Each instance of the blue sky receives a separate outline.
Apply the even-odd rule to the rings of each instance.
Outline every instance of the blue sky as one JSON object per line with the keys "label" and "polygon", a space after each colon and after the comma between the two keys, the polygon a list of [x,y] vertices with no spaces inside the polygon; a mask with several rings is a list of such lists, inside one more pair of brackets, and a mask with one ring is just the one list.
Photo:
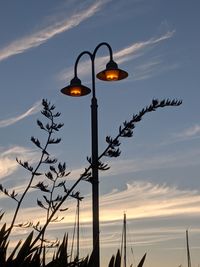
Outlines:
{"label": "blue sky", "polygon": [[[60,94],[60,89],[67,85],[73,77],[73,67],[78,54],[85,50],[93,51],[100,42],[108,42],[112,47],[115,59],[121,68],[125,69],[130,75],[127,79],[116,83],[96,82],[99,111],[99,153],[106,147],[105,139],[106,135],[116,136],[119,125],[150,103],[153,98],[175,98],[184,100],[182,106],[175,108],[166,108],[147,115],[136,127],[133,138],[122,140],[122,155],[115,160],[103,159],[112,166],[109,171],[100,174],[100,204],[102,255],[102,263],[105,267],[112,253],[115,253],[120,244],[123,214],[127,213],[130,240],[128,246],[133,248],[136,263],[147,250],[146,267],[186,264],[185,239],[185,230],[189,228],[192,259],[194,265],[199,264],[200,238],[199,220],[200,216],[200,183],[199,174],[200,158],[199,81],[199,49],[200,45],[199,28],[199,12],[200,4],[198,0],[168,0],[114,0],[80,1],[76,0],[48,1],[8,1],[1,1],[0,16],[0,86],[1,90],[0,107],[0,182],[9,188],[16,188],[20,193],[29,176],[15,161],[16,157],[36,163],[38,152],[29,140],[32,135],[44,139],[43,135],[37,127],[35,121],[40,117],[41,99],[46,98],[56,105],[57,110],[61,112],[61,120],[65,125],[58,135],[62,138],[62,143],[52,149],[52,153],[61,161],[66,161],[70,174],[69,183],[73,183],[87,165],[86,157],[90,155],[90,96],[79,98],[70,98]],[[85,197],[81,204],[82,244],[82,255],[89,253],[91,248],[91,190],[87,183],[81,183],[78,188]],[[49,237],[60,237],[66,231],[72,232],[75,203],[70,200],[68,205],[70,208],[63,223],[50,226]],[[34,220],[33,212],[37,210],[34,204],[33,192],[29,192],[18,220]],[[91,87],[91,64],[85,56],[78,66],[78,75],[84,84]],[[4,221],[9,222],[14,208],[14,203],[7,199],[4,195],[0,193],[1,203],[0,208],[7,211]],[[104,48],[99,50],[95,63],[97,71],[104,67],[108,58],[108,51]],[[18,229],[13,234],[13,241],[27,233]],[[37,209],[38,218],[43,218],[44,214]]]}

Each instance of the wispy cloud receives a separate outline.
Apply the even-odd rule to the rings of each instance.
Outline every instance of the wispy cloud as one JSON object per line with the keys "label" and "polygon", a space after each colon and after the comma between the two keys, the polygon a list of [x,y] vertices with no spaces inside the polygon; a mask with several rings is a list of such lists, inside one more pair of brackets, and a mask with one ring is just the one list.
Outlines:
{"label": "wispy cloud", "polygon": [[[175,31],[170,31],[158,38],[150,38],[149,40],[140,42],[134,43],[129,46],[114,53],[114,59],[115,59],[117,63],[122,63],[130,61],[134,58],[141,56],[145,51],[145,49],[147,49],[161,42],[170,38],[174,35]],[[85,61],[80,62],[78,66],[78,73],[80,77],[83,77],[89,74],[91,69],[91,64],[89,60],[85,60]],[[62,71],[57,77],[61,80],[69,80],[73,78],[73,71],[72,67],[71,67]],[[101,57],[97,58],[97,69],[100,69],[105,68],[105,64],[106,64],[108,60],[108,56],[103,56],[105,57]],[[160,62],[153,62],[143,67],[146,72],[147,67],[149,68],[154,66]]]}
{"label": "wispy cloud", "polygon": [[[157,218],[165,216],[178,216],[182,215],[199,216],[200,210],[200,198],[199,191],[195,190],[182,190],[175,187],[165,185],[155,184],[148,182],[135,181],[135,182],[127,184],[125,189],[122,190],[116,189],[104,195],[100,195],[100,218],[102,223],[110,222],[120,220],[125,209],[129,215],[129,219]],[[81,204],[81,221],[87,223],[91,223],[91,196],[89,195],[84,198]],[[32,208],[25,208],[21,217],[20,215],[20,220],[35,220],[33,221],[39,220],[43,221],[45,218],[44,211],[40,210],[36,219],[33,214],[33,210],[37,210],[37,208],[30,207]],[[73,224],[74,218],[75,205],[74,201],[70,200],[67,206],[71,208],[67,212],[67,217],[63,223]]]}
{"label": "wispy cloud", "polygon": [[[114,160],[107,160],[107,162],[110,167],[110,169],[105,172],[101,172],[101,177],[108,177],[116,175],[118,176],[130,173],[132,174],[137,172],[146,171],[156,170],[168,168],[168,169],[176,167],[191,166],[200,165],[200,153],[199,149],[192,149],[187,151],[187,153],[183,153],[182,151],[173,152],[169,153],[165,153],[157,155],[145,156],[138,156],[134,158],[121,160],[120,159]],[[86,166],[81,166],[83,167],[72,170],[70,176],[69,174],[69,179],[74,180],[78,179]]]}
{"label": "wispy cloud", "polygon": [[180,66],[176,63],[171,65],[167,65],[163,63],[163,61],[156,58],[155,60],[154,58],[149,61],[143,64],[141,64],[135,67],[134,69],[134,73],[133,80],[142,80],[149,79],[149,78],[157,76],[166,71],[170,70],[174,70],[178,68]]}
{"label": "wispy cloud", "polygon": [[138,66],[134,69],[134,80],[142,80],[147,79],[153,76],[154,74],[159,72],[155,71],[159,69],[161,65],[161,61],[159,60],[153,60],[148,62],[147,62]]}
{"label": "wispy cloud", "polygon": [[178,216],[184,214],[190,215],[194,214],[198,215],[200,208],[199,206],[200,200],[199,192],[195,191],[185,190],[181,190],[177,188],[164,185],[154,184],[146,182],[140,182],[136,181],[131,184],[127,184],[127,188],[122,191],[115,191],[102,197],[101,202],[101,207],[104,212],[103,212],[101,216],[102,220],[110,220],[119,219],[124,209],[126,210],[130,218],[146,218],[168,216]]}
{"label": "wispy cloud", "polygon": [[[134,223],[134,235],[135,244],[142,246],[146,244],[151,245],[155,243],[166,242],[173,239],[182,238],[185,228],[185,224],[180,223],[183,219],[192,216],[199,219],[200,209],[200,196],[198,190],[182,190],[176,187],[146,182],[135,181],[135,182],[127,184],[123,190],[116,189],[100,197],[100,212],[101,230],[102,247],[116,247],[121,239],[122,217],[124,210],[127,213],[129,222]],[[91,247],[91,233],[90,231],[92,218],[91,211],[91,195],[87,195],[81,203],[80,221],[82,230],[85,234],[81,242],[86,247]],[[52,239],[67,231],[72,232],[75,214],[75,205],[74,201],[69,201],[67,205],[69,209],[65,218],[61,223],[50,224],[48,234]],[[45,214],[44,210],[32,207],[22,208],[19,217],[19,222],[33,221],[36,224],[38,220],[43,223],[45,219]],[[27,233],[27,229],[23,230],[17,228],[12,234],[17,237]],[[164,218],[168,218],[171,222],[174,220],[175,224],[171,227],[164,223]],[[12,216],[11,210],[5,215],[8,223]],[[151,219],[150,224],[147,225],[148,219]],[[192,228],[198,233],[199,229]],[[37,213],[37,218],[33,215]],[[177,218],[182,218],[179,222]]]}
{"label": "wispy cloud", "polygon": [[192,150],[187,150],[187,154],[180,151],[175,152],[167,154],[167,153],[156,155],[152,155],[151,157],[147,156],[124,160],[118,160],[110,162],[111,167],[108,171],[103,174],[107,176],[114,175],[118,175],[128,173],[133,173],[142,171],[146,171],[162,169],[168,168],[168,169],[176,167],[191,166],[199,165],[200,163],[200,153],[199,149],[190,149]]}
{"label": "wispy cloud", "polygon": [[0,162],[0,179],[9,175],[16,171],[17,167],[18,168],[16,160],[12,158],[6,157],[2,157],[1,155]]}
{"label": "wispy cloud", "polygon": [[0,120],[0,128],[6,127],[12,125],[21,120],[25,118],[34,114],[38,113],[41,108],[41,101],[36,102],[30,109],[29,109],[24,113],[15,117],[10,118],[8,119]]}
{"label": "wispy cloud", "polygon": [[37,158],[36,154],[37,153],[33,151],[24,147],[16,146],[14,146],[4,151],[0,151],[1,152],[0,159],[0,179],[4,178],[12,174],[18,170],[19,165],[16,160],[16,157],[20,157],[22,160],[26,158],[32,162]]}
{"label": "wispy cloud", "polygon": [[69,14],[67,19],[59,21],[53,24],[30,35],[14,41],[5,47],[1,49],[0,50],[0,61],[4,60],[14,55],[22,53],[28,50],[29,49],[36,47],[42,44],[55,36],[73,28],[79,25],[80,23],[96,14],[108,0],[100,0],[102,1],[97,1],[88,7],[88,6],[83,8],[77,12],[75,12],[70,16]]}
{"label": "wispy cloud", "polygon": [[169,31],[166,33],[158,38],[153,37],[146,41],[140,42],[135,43],[115,53],[114,55],[117,61],[117,62],[121,63],[126,62],[132,59],[135,55],[137,53],[141,52],[143,49],[151,47],[153,45],[158,44],[161,42],[170,38],[174,35],[175,31]]}
{"label": "wispy cloud", "polygon": [[199,124],[195,124],[195,125],[186,129],[179,133],[175,134],[175,137],[181,139],[186,140],[184,139],[189,139],[197,137],[200,137],[200,126]]}

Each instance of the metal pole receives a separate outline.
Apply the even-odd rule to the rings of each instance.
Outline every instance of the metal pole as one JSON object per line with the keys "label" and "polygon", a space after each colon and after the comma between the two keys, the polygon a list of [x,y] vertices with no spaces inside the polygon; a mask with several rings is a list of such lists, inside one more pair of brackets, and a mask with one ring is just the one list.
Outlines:
{"label": "metal pole", "polygon": [[99,233],[100,235],[99,226],[99,180],[98,157],[98,107],[95,89],[95,60],[96,54],[99,48],[104,45],[108,48],[111,61],[112,59],[112,49],[109,44],[108,44],[104,42],[97,45],[97,46],[94,50],[93,54],[89,54],[92,62],[92,88],[91,111],[91,123],[92,145],[92,202],[93,224],[93,252],[95,264],[95,267],[100,267],[100,242]]}
{"label": "metal pole", "polygon": [[93,252],[95,265],[96,267],[100,267],[100,255],[99,234],[99,184],[98,163],[98,109],[97,100],[95,94],[95,75],[94,62],[94,58],[92,58],[92,91],[93,95],[91,101],[91,122],[92,154],[92,201],[93,223]]}
{"label": "metal pole", "polygon": [[80,214],[80,200],[81,199],[77,198],[77,258],[79,261],[79,227],[80,221],[79,223],[80,219],[79,221],[80,216],[79,218]]}
{"label": "metal pole", "polygon": [[111,46],[108,43],[102,42],[95,48],[93,53],[88,51],[84,51],[78,55],[74,68],[74,74],[77,78],[77,69],[78,63],[81,57],[86,54],[90,57],[92,65],[92,88],[91,111],[91,138],[92,158],[91,156],[92,164],[92,197],[93,229],[93,254],[95,263],[95,267],[100,267],[100,255],[99,222],[99,184],[98,161],[98,106],[96,97],[95,92],[95,57],[98,50],[101,46],[106,46],[109,51],[110,60],[113,60],[113,55]]}
{"label": "metal pole", "polygon": [[126,267],[126,215],[124,212],[124,267]]}
{"label": "metal pole", "polygon": [[190,255],[189,242],[188,234],[188,230],[186,230],[186,237],[187,251],[187,255],[188,267],[191,267],[191,259]]}

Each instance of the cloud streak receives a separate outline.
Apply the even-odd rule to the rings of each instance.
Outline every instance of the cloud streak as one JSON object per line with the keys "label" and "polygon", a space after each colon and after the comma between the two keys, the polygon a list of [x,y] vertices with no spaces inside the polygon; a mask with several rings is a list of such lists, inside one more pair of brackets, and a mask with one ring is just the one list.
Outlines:
{"label": "cloud streak", "polygon": [[[114,53],[114,61],[115,59],[117,63],[122,63],[130,61],[134,58],[136,58],[142,55],[145,51],[145,49],[147,49],[164,41],[173,37],[175,31],[170,31],[158,38],[150,38],[149,40],[140,42],[134,43],[129,46]],[[81,77],[87,76],[90,73],[91,69],[91,64],[89,60],[84,60],[86,61],[81,61],[78,66],[78,75]],[[73,71],[72,67],[71,67],[62,71],[57,77],[61,80],[69,80],[73,78]],[[108,56],[103,56],[105,57],[101,57],[97,58],[97,64],[96,68],[99,69],[103,69],[108,60]],[[152,67],[156,67],[154,66],[160,62],[154,62],[150,63]],[[147,66],[143,66],[144,67],[146,72],[147,67],[148,67],[148,72],[150,67],[149,65]]]}
{"label": "cloud streak", "polygon": [[177,68],[179,67],[179,64],[166,65],[160,60],[152,58],[150,61],[143,64],[141,64],[135,67],[134,71],[134,75],[133,80],[143,80],[148,79],[152,77],[157,76],[165,71],[178,69]]}
{"label": "cloud streak", "polygon": [[169,31],[166,33],[158,38],[150,38],[149,40],[141,42],[138,42],[129,46],[125,48],[120,51],[116,52],[114,55],[117,61],[117,62],[122,63],[129,61],[138,53],[145,49],[150,47],[170,38],[174,35],[175,31]]}
{"label": "cloud streak", "polygon": [[200,126],[199,124],[195,124],[195,125],[184,130],[182,132],[175,135],[177,138],[184,139],[190,139],[196,137],[200,137]]}
{"label": "cloud streak", "polygon": [[[177,167],[194,166],[200,164],[200,153],[199,149],[192,149],[187,151],[187,153],[177,152],[166,153],[157,155],[145,156],[139,157],[138,155],[136,158],[121,160],[120,159],[116,160],[107,160],[108,164],[111,168],[105,172],[101,172],[101,177],[108,177],[118,175],[116,176],[127,174],[132,174],[137,172],[163,169],[167,168],[168,169]],[[82,168],[78,168],[71,171],[69,178],[71,180],[75,180],[79,178],[85,167],[86,166],[82,166]]]}
{"label": "cloud streak", "polygon": [[32,162],[34,162],[37,158],[37,153],[29,149],[22,147],[18,146],[14,146],[4,151],[0,151],[1,152],[0,161],[0,179],[1,179],[13,174],[15,172],[16,172],[19,167],[19,165],[16,160],[16,157],[20,157],[20,159],[26,158]]}
{"label": "cloud streak", "polygon": [[168,169],[176,167],[191,166],[199,165],[200,163],[200,151],[197,149],[192,149],[187,151],[187,153],[178,152],[167,154],[162,154],[149,157],[145,157],[129,159],[125,160],[113,161],[110,163],[111,167],[104,175],[107,176],[114,175],[118,175],[128,173],[132,173],[136,172],[145,171],[155,170],[168,168]]}
{"label": "cloud streak", "polygon": [[[134,229],[133,233],[135,237],[135,243],[138,246],[151,245],[155,243],[166,242],[173,239],[182,238],[185,228],[185,224],[182,224],[183,218],[189,219],[190,215],[194,218],[199,218],[200,210],[200,196],[198,190],[182,190],[176,187],[169,186],[137,181],[127,184],[123,190],[116,189],[100,197],[100,216],[102,235],[102,247],[116,247],[121,237],[122,216],[125,209],[130,223],[134,223]],[[90,230],[92,221],[91,208],[91,196],[87,195],[81,203],[80,219],[82,231],[85,235],[81,242],[85,247],[91,247],[91,234]],[[56,236],[61,236],[66,230],[72,234],[75,215],[75,201],[69,200],[67,204],[69,208],[63,222],[50,224],[48,234],[52,239]],[[34,221],[36,224],[39,219],[42,223],[45,219],[45,212],[41,209],[28,207],[21,210],[19,217],[19,222]],[[26,234],[26,230],[17,229],[12,233],[16,236]],[[176,222],[173,227],[169,227],[163,218]],[[10,211],[5,214],[8,223],[12,216]],[[150,223],[147,228],[144,228],[147,223],[147,219],[151,219]],[[198,234],[199,229],[192,228]],[[37,218],[33,215],[37,213]]]}
{"label": "cloud streak", "polygon": [[13,173],[17,170],[18,166],[17,161],[12,158],[6,157],[2,157],[1,155],[0,162],[0,179],[9,175]]}
{"label": "cloud streak", "polygon": [[30,49],[38,46],[46,42],[57,35],[69,30],[79,25],[80,23],[96,14],[108,0],[103,0],[105,1],[98,1],[88,7],[81,10],[80,11],[73,14],[66,19],[61,21],[58,21],[52,25],[38,31],[30,35],[15,41],[9,44],[4,48],[3,47],[0,51],[0,61],[4,60],[10,57],[24,52]]}
{"label": "cloud streak", "polygon": [[104,221],[109,220],[119,219],[124,209],[126,210],[129,215],[130,219],[143,218],[147,218],[167,216],[177,216],[185,214],[190,215],[199,214],[200,210],[199,203],[200,205],[200,197],[199,192],[195,191],[185,190],[181,190],[177,188],[164,185],[154,184],[146,182],[139,182],[137,181],[127,185],[126,189],[122,191],[115,191],[102,197],[101,202],[101,209],[104,211],[100,218]]}
{"label": "cloud streak", "polygon": [[12,125],[25,118],[34,114],[38,113],[41,108],[41,101],[36,102],[30,109],[29,109],[24,113],[15,117],[10,118],[8,119],[0,120],[0,128],[6,127]]}
{"label": "cloud streak", "polygon": [[[200,212],[200,196],[198,190],[182,190],[175,187],[146,182],[135,181],[126,185],[125,189],[122,190],[116,189],[106,194],[100,196],[100,219],[102,223],[114,222],[118,220],[121,220],[124,209],[129,215],[129,219],[159,218],[165,216],[174,216],[176,217],[181,215],[192,216],[199,216]],[[89,195],[84,198],[81,204],[81,221],[84,223],[91,223],[91,196]],[[74,220],[75,203],[70,199],[68,202],[68,207],[72,207],[67,212],[67,216],[64,223],[73,224]],[[30,208],[26,207],[22,213],[22,218],[20,215],[20,219],[31,220],[35,221],[36,219],[33,214],[33,210],[37,211],[37,208]],[[44,212],[40,208],[37,219],[43,221],[45,218]]]}

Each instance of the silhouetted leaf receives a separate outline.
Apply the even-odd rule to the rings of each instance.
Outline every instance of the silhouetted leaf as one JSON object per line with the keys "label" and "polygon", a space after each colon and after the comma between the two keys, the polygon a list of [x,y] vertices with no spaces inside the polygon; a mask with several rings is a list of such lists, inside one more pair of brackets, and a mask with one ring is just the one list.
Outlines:
{"label": "silhouetted leaf", "polygon": [[40,176],[44,174],[43,173],[35,172],[32,173],[36,176]]}
{"label": "silhouetted leaf", "polygon": [[53,176],[51,172],[47,172],[49,173],[45,173],[45,175],[48,179],[53,180]]}
{"label": "silhouetted leaf", "polygon": [[61,173],[65,172],[66,166],[66,165],[64,162],[63,164],[59,163],[58,166],[59,172]]}
{"label": "silhouetted leaf", "polygon": [[115,261],[115,263],[114,267],[120,267],[121,265],[121,256],[119,250],[118,250]]}
{"label": "silhouetted leaf", "polygon": [[33,230],[28,236],[22,246],[18,253],[16,258],[16,262],[22,264],[20,263],[24,262],[24,259],[28,257],[30,254],[31,253],[38,248],[31,249],[31,243],[33,235]]}
{"label": "silhouetted leaf", "polygon": [[144,255],[137,266],[138,267],[142,267],[144,263],[146,256],[146,252]]}
{"label": "silhouetted leaf", "polygon": [[50,205],[51,202],[44,194],[43,197],[48,205]]}
{"label": "silhouetted leaf", "polygon": [[39,120],[37,120],[37,123],[40,128],[45,130],[45,129],[42,122]]}
{"label": "silhouetted leaf", "polygon": [[58,210],[62,212],[64,211],[67,211],[69,209],[67,208],[63,208],[61,209]]}
{"label": "silhouetted leaf", "polygon": [[22,242],[22,240],[20,240],[12,251],[10,255],[7,260],[8,266],[9,264],[9,262],[13,261],[13,259],[15,255],[16,252],[20,246]]}
{"label": "silhouetted leaf", "polygon": [[108,267],[114,267],[114,263],[115,259],[114,255],[113,255],[110,260]]}
{"label": "silhouetted leaf", "polygon": [[61,181],[63,182],[59,182],[56,186],[57,187],[64,187],[65,183],[65,181]]}
{"label": "silhouetted leaf", "polygon": [[62,114],[59,112],[58,112],[54,114],[53,117],[58,117]]}
{"label": "silhouetted leaf", "polygon": [[58,138],[56,139],[52,138],[49,140],[49,144],[56,144],[60,143],[61,139],[62,138]]}
{"label": "silhouetted leaf", "polygon": [[33,171],[33,167],[29,165],[29,163],[27,161],[23,162],[17,158],[16,159],[16,160],[20,165],[26,169],[31,172]]}
{"label": "silhouetted leaf", "polygon": [[58,161],[57,160],[56,158],[51,158],[48,156],[47,155],[46,159],[43,160],[43,163],[50,164],[54,164]]}
{"label": "silhouetted leaf", "polygon": [[44,192],[49,192],[48,187],[48,185],[44,185],[44,183],[42,182],[37,182],[39,183],[34,186],[33,187],[33,188],[37,188]]}
{"label": "silhouetted leaf", "polygon": [[37,203],[39,207],[40,206],[42,208],[47,209],[40,200],[37,199]]}
{"label": "silhouetted leaf", "polygon": [[31,139],[31,140],[38,148],[42,149],[41,144],[40,146],[40,141],[36,138],[32,136]]}
{"label": "silhouetted leaf", "polygon": [[5,213],[1,211],[0,216],[0,222],[3,217]]}
{"label": "silhouetted leaf", "polygon": [[50,166],[50,170],[54,172],[56,175],[57,173],[57,172],[54,166]]}

